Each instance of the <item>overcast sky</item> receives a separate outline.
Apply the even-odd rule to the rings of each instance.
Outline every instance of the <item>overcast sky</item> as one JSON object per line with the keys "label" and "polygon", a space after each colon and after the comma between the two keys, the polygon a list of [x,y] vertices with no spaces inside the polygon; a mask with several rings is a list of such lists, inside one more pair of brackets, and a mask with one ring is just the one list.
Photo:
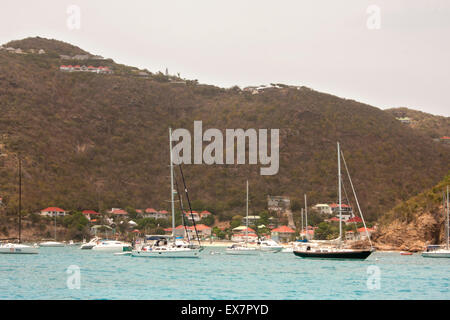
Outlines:
{"label": "overcast sky", "polygon": [[[92,53],[111,58],[120,63],[147,69],[153,72],[169,70],[170,74],[180,73],[182,77],[224,87],[281,83],[307,86],[316,90],[367,103],[382,108],[405,106],[435,114],[450,116],[450,0],[390,0],[386,1],[346,0],[270,0],[129,0],[125,1],[103,0],[32,0],[0,1],[0,43],[32,36],[53,38],[74,44]],[[80,7],[80,29],[73,28],[73,15],[66,11],[71,4]],[[376,8],[381,10],[377,21]]]}

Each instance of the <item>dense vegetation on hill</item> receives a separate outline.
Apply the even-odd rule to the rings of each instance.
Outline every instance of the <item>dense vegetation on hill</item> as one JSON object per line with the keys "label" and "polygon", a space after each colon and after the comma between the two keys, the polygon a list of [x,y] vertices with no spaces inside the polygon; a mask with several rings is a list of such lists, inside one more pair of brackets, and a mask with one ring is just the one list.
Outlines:
{"label": "dense vegetation on hill", "polygon": [[393,108],[385,110],[387,112],[391,114],[396,117],[408,117],[412,119],[412,122],[409,126],[420,131],[428,136],[435,139],[439,138],[443,136],[450,136],[450,117],[439,116],[430,114],[423,112],[402,107],[403,108]]}
{"label": "dense vegetation on hill", "polygon": [[[253,95],[235,88],[225,89],[189,81],[184,84],[169,82],[170,78],[157,73],[143,79],[135,75],[136,68],[115,64],[112,60],[91,62],[95,66],[108,64],[115,73],[111,75],[76,72],[71,73],[59,72],[59,66],[64,62],[53,54],[35,55],[31,54],[21,55],[0,51],[0,192],[10,212],[17,209],[17,163],[15,155],[19,153],[23,159],[24,207],[26,211],[34,211],[54,204],[67,210],[93,209],[100,210],[113,207],[154,208],[167,208],[169,196],[168,145],[168,127],[189,129],[192,134],[194,120],[203,120],[203,128],[233,129],[238,128],[280,128],[280,170],[276,176],[260,176],[259,165],[186,165],[184,170],[195,209],[207,209],[223,218],[243,213],[245,205],[245,179],[250,181],[250,213],[256,213],[265,208],[267,194],[290,196],[298,206],[303,204],[303,193],[309,194],[309,203],[336,201],[337,178],[336,141],[340,141],[364,211],[369,219],[375,219],[395,204],[435,184],[449,169],[449,149],[433,142],[425,135],[401,124],[390,114],[374,107],[305,88],[266,89],[263,93]],[[59,41],[36,38],[12,42],[8,45],[24,48],[28,45],[51,52],[65,54],[81,53]]]}

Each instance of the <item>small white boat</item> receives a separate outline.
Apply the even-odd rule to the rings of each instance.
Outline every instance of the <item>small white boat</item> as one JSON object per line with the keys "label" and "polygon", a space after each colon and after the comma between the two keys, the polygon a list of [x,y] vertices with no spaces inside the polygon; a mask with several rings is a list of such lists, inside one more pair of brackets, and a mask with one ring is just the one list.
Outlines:
{"label": "small white boat", "polygon": [[64,247],[65,245],[65,244],[60,242],[54,241],[45,241],[47,242],[42,242],[40,243],[40,247]]}
{"label": "small white boat", "polygon": [[0,244],[0,254],[38,254],[39,252],[39,246],[35,245],[31,246],[23,244],[9,243],[5,243],[7,244]]}
{"label": "small white boat", "polygon": [[280,252],[283,248],[284,247],[272,239],[268,239],[260,242],[260,250],[264,252],[274,252],[272,253]]}
{"label": "small white boat", "polygon": [[426,251],[422,252],[422,257],[433,258],[450,258],[450,250],[445,248],[441,248],[440,246],[432,245],[430,246],[428,246]]}
{"label": "small white boat", "polygon": [[255,255],[259,254],[260,251],[255,247],[250,247],[246,245],[248,244],[237,243],[232,245],[231,246],[226,248],[226,254],[233,255]]}
{"label": "small white boat", "polygon": [[130,251],[133,249],[132,248],[131,244],[119,241],[113,240],[102,240],[91,249],[95,251],[110,252],[123,252]]}

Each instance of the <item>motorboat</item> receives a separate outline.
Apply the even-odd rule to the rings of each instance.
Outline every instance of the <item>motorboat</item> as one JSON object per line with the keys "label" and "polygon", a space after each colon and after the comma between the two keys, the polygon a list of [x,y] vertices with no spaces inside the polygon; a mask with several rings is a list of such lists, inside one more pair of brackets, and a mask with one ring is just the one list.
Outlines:
{"label": "motorboat", "polygon": [[5,244],[0,244],[0,254],[38,254],[39,252],[39,246],[35,244],[36,245],[32,245],[32,246],[19,243],[7,243]]}
{"label": "motorboat", "polygon": [[245,243],[236,243],[231,245],[231,246],[226,248],[226,254],[233,255],[256,255],[260,253],[260,252],[257,247],[251,247],[249,246]]}
{"label": "motorboat", "polygon": [[260,250],[264,252],[272,252],[274,253],[282,251],[282,250],[284,247],[275,241],[271,239],[267,239],[260,242],[259,247]]}
{"label": "motorboat", "polygon": [[100,240],[99,243],[92,247],[93,252],[94,251],[109,252],[124,252],[131,251],[132,247],[130,243],[114,240]]}
{"label": "motorboat", "polygon": [[97,237],[95,237],[88,242],[84,242],[80,247],[81,250],[89,250],[93,248],[96,245],[100,243],[100,239]]}

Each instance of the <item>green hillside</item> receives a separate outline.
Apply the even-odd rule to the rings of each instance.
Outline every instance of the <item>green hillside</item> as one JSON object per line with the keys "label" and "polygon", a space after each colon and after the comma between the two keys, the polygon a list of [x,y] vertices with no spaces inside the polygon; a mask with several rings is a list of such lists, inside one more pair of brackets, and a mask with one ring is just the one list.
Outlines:
{"label": "green hillside", "polygon": [[309,203],[336,201],[337,176],[336,141],[340,141],[365,214],[373,221],[396,203],[434,185],[450,168],[449,161],[450,149],[434,143],[424,134],[401,124],[390,114],[375,107],[312,90],[305,87],[272,89],[254,95],[235,88],[225,89],[189,81],[180,84],[161,74],[151,74],[147,77],[138,77],[136,68],[116,64],[111,60],[80,62],[95,66],[109,66],[115,73],[108,75],[79,72],[68,73],[59,71],[59,65],[66,64],[53,53],[73,54],[68,44],[53,40],[36,38],[12,42],[8,45],[25,48],[29,43],[54,54],[15,54],[0,50],[0,192],[10,211],[15,211],[17,200],[17,175],[15,154],[19,153],[24,158],[24,209],[32,211],[53,205],[69,210],[90,208],[100,210],[112,207],[167,208],[169,195],[168,127],[193,129],[193,120],[203,120],[203,128],[233,129],[238,128],[280,128],[280,171],[276,176],[260,176],[259,165],[189,165],[184,169],[195,207],[210,210],[222,218],[242,212],[245,202],[245,179],[250,181],[251,213],[265,208],[267,195],[287,195],[301,204],[304,192],[309,194]]}

